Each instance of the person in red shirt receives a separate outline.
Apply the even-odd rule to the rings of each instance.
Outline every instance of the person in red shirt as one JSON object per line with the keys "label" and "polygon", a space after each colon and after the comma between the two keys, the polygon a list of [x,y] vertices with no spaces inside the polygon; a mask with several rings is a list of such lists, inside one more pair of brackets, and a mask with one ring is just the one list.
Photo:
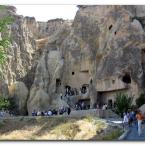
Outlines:
{"label": "person in red shirt", "polygon": [[136,115],[136,118],[138,122],[138,135],[140,136],[142,133],[142,122],[144,119],[144,117],[140,110],[139,110]]}

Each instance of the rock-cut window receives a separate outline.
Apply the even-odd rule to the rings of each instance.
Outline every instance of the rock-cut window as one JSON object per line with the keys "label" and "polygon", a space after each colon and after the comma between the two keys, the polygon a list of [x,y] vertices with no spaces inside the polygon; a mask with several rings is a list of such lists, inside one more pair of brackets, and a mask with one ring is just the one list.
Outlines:
{"label": "rock-cut window", "polygon": [[73,75],[76,73],[72,72],[72,76]]}
{"label": "rock-cut window", "polygon": [[111,25],[110,25],[109,28],[110,31],[113,26]]}
{"label": "rock-cut window", "polygon": [[129,84],[131,83],[131,78],[129,74],[125,74],[122,79],[123,82]]}

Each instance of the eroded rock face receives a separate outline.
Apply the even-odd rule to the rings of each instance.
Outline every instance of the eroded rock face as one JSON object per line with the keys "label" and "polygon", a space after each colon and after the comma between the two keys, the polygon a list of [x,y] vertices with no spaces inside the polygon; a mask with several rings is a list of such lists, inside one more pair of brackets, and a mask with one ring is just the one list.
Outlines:
{"label": "eroded rock face", "polygon": [[14,82],[9,88],[10,98],[14,100],[16,107],[16,111],[18,114],[25,115],[27,114],[27,105],[26,107],[28,95],[28,90],[26,86],[23,82]]}
{"label": "eroded rock face", "polygon": [[33,110],[42,111],[46,110],[47,111],[49,107],[50,103],[50,98],[46,92],[45,93],[44,89],[40,88],[36,87],[38,88],[33,88],[30,93],[30,96],[27,103],[28,113],[30,116]]}
{"label": "eroded rock face", "polygon": [[9,85],[16,81],[17,80],[21,80],[26,76],[28,71],[31,70],[33,58],[34,51],[36,50],[36,46],[35,41],[33,34],[33,33],[30,32],[27,26],[27,19],[22,16],[16,15],[16,13],[10,11],[9,8],[6,7],[4,10],[0,10],[1,11],[4,13],[1,17],[2,18],[5,16],[10,16],[14,19],[11,25],[8,26],[8,28],[9,34],[12,39],[10,47],[7,50],[8,57],[7,61],[5,65],[3,65],[2,70],[4,80],[8,81],[8,83]]}
{"label": "eroded rock face", "polygon": [[[14,15],[15,21],[10,28],[10,33],[13,38],[12,44],[8,52],[8,60],[6,65],[3,69],[4,75],[4,80],[8,80],[9,84],[14,82],[16,80],[22,80],[27,85],[29,92],[29,98],[27,103],[29,115],[33,109],[44,109],[60,106],[61,103],[55,103],[60,101],[60,93],[65,94],[65,86],[70,86],[79,92],[81,87],[85,84],[89,85],[89,93],[83,95],[80,93],[71,96],[73,105],[79,100],[88,99],[90,102],[90,107],[92,108],[99,103],[101,104],[106,103],[110,100],[114,101],[117,92],[122,92],[127,93],[130,95],[134,95],[134,100],[138,97],[139,93],[145,90],[145,31],[144,33],[145,25],[145,15],[144,6],[88,6],[79,6],[79,10],[77,12],[73,22],[60,19],[52,20],[45,22],[36,22],[34,18],[24,18],[11,12],[11,15]],[[40,95],[44,96],[42,99]]]}
{"label": "eroded rock face", "polygon": [[[96,89],[96,94],[92,97],[91,102],[95,103],[97,92],[102,93],[109,90],[115,93],[121,89],[125,90],[127,84],[130,89],[125,92],[131,92],[129,93],[136,96],[133,97],[137,97],[140,89],[144,89],[143,81],[144,75],[144,67],[143,69],[144,60],[141,59],[145,57],[143,52],[144,47],[145,35],[143,27],[138,18],[138,17],[144,19],[141,15],[143,15],[144,11],[139,11],[139,7],[129,6],[128,7],[122,6],[84,6],[86,7],[81,7],[77,13],[73,23],[73,32],[69,35],[65,41],[68,48],[65,55],[67,55],[67,60],[66,61],[68,65],[65,68],[67,72],[68,77],[68,81],[67,83],[74,87],[83,83],[82,80],[85,80],[88,85],[91,77],[93,80],[93,85]],[[128,74],[132,82],[128,83],[122,81],[123,77]],[[101,88],[98,87],[100,82],[104,82],[105,86],[100,84]],[[131,12],[137,9],[137,14]],[[74,77],[71,73],[72,71],[76,73]],[[85,79],[80,78],[83,75],[85,75]],[[116,81],[118,88],[114,84]],[[121,87],[123,83],[124,87],[122,89]],[[132,88],[136,88],[133,92]],[[137,83],[137,89],[135,86]],[[67,40],[72,40],[68,42]]]}

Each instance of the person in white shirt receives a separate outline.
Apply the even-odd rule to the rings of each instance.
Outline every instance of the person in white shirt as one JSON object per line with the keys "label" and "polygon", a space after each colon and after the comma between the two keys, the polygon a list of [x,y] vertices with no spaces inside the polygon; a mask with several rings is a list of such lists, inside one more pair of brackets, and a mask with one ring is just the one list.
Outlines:
{"label": "person in white shirt", "polygon": [[52,116],[52,111],[50,109],[48,112],[48,116]]}
{"label": "person in white shirt", "polygon": [[102,108],[102,110],[106,110],[106,105],[104,104]]}
{"label": "person in white shirt", "polygon": [[41,111],[38,111],[37,114],[37,116],[41,116]]}
{"label": "person in white shirt", "polygon": [[129,120],[128,117],[126,113],[124,113],[123,116],[123,126],[125,130],[128,126],[128,124]]}

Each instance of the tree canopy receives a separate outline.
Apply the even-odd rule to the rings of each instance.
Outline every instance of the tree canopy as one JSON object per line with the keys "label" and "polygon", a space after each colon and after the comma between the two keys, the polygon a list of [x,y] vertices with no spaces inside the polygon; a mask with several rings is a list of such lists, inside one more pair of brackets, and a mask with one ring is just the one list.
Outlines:
{"label": "tree canopy", "polygon": [[121,115],[122,118],[123,112],[129,111],[127,110],[130,109],[132,105],[133,97],[131,97],[126,94],[119,93],[118,95],[117,93],[116,102],[116,110],[115,110],[117,114]]}
{"label": "tree canopy", "polygon": [[0,21],[0,36],[1,34],[0,39],[0,64],[3,64],[6,60],[7,57],[6,52],[6,48],[8,48],[10,44],[10,38],[8,34],[8,25],[11,24],[12,20],[12,18],[10,17],[3,17],[5,18],[1,18]]}

